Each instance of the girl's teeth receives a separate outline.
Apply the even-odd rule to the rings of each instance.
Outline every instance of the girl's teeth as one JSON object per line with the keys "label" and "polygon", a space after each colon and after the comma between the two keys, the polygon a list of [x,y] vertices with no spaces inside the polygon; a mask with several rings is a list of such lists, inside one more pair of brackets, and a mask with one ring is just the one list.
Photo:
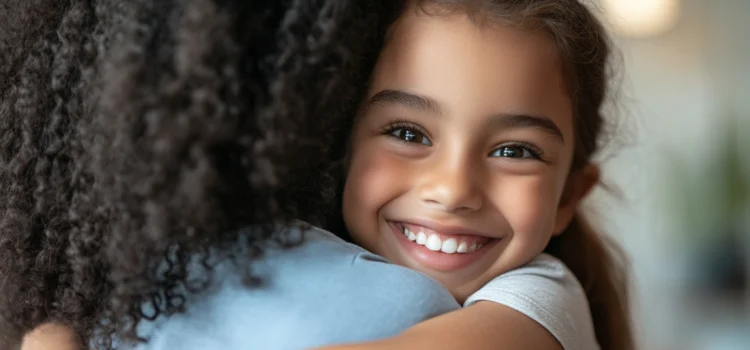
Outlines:
{"label": "girl's teeth", "polygon": [[424,245],[427,243],[427,236],[423,232],[419,232],[417,235],[416,242],[417,244]]}
{"label": "girl's teeth", "polygon": [[437,235],[434,234],[429,236],[425,245],[426,248],[432,251],[441,251],[442,241]]}
{"label": "girl's teeth", "polygon": [[448,254],[452,254],[456,252],[457,250],[457,243],[456,239],[450,238],[442,243],[441,251]]}
{"label": "girl's teeth", "polygon": [[405,236],[406,236],[408,240],[413,241],[415,241],[417,237],[414,233],[408,230],[409,229],[405,227],[404,226],[402,231],[404,235]]}
{"label": "girl's teeth", "polygon": [[459,253],[467,253],[468,251],[468,244],[465,242],[461,242],[458,246],[456,251]]}
{"label": "girl's teeth", "polygon": [[484,245],[475,243],[469,246],[466,242],[459,242],[453,238],[448,239],[444,241],[437,235],[433,234],[428,237],[424,232],[415,233],[410,231],[407,227],[403,227],[402,232],[408,240],[424,246],[431,251],[440,251],[447,254],[462,253],[468,253],[473,252],[481,248]]}

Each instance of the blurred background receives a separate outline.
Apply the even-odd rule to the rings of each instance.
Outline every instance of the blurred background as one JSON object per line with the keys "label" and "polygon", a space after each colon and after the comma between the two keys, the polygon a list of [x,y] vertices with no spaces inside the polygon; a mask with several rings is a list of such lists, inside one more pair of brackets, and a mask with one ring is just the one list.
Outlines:
{"label": "blurred background", "polygon": [[750,349],[750,136],[750,0],[596,0],[591,3],[615,36],[615,42],[622,55],[622,79],[618,98],[611,111],[623,119],[616,138],[603,155],[605,181],[621,191],[617,197],[604,190],[599,190],[587,204],[600,217],[600,225],[622,244],[630,258],[634,283],[633,300],[634,323],[641,349],[715,349],[719,350]]}

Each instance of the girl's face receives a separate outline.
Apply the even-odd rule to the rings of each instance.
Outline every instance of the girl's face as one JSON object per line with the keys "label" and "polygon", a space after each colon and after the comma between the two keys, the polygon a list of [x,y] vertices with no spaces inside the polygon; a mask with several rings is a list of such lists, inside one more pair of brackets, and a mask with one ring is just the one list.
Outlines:
{"label": "girl's face", "polygon": [[358,244],[397,263],[423,272],[442,282],[461,301],[494,277],[530,261],[544,249],[553,234],[560,233],[570,221],[581,196],[569,174],[574,142],[572,106],[564,86],[561,62],[552,42],[542,34],[497,26],[481,28],[464,15],[432,16],[409,11],[392,27],[388,43],[381,54],[373,76],[372,86],[353,131],[348,173],[343,199],[343,216],[350,233]]}

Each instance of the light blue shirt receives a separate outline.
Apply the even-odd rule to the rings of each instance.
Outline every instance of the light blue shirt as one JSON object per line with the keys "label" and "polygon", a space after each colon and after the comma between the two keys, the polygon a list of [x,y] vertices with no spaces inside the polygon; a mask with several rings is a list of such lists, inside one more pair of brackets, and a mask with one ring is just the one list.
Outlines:
{"label": "light blue shirt", "polygon": [[229,263],[219,265],[214,271],[214,286],[209,291],[188,297],[186,312],[143,326],[144,334],[150,336],[150,342],[138,345],[135,349],[147,350],[198,349],[303,349],[319,346],[373,340],[393,336],[422,321],[458,308],[458,304],[448,291],[431,278],[412,270],[389,263],[385,260],[320,229],[310,229],[301,245],[289,249],[269,248],[261,260],[253,262],[253,271],[263,277],[264,286],[249,288],[243,285],[238,270]]}

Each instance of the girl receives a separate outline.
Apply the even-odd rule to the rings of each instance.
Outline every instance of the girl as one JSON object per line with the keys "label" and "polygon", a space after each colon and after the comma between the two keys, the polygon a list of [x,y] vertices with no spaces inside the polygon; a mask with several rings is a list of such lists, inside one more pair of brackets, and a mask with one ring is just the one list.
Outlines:
{"label": "girl", "polygon": [[599,349],[629,349],[633,347],[627,312],[626,288],[615,260],[599,235],[593,232],[577,209],[582,199],[599,180],[599,167],[591,163],[602,129],[601,105],[607,93],[609,46],[603,28],[585,6],[575,0],[493,1],[413,1],[389,32],[374,73],[368,95],[353,128],[346,183],[343,192],[343,218],[353,241],[393,262],[422,272],[440,281],[466,308],[425,322],[395,338],[351,348],[420,348]]}

